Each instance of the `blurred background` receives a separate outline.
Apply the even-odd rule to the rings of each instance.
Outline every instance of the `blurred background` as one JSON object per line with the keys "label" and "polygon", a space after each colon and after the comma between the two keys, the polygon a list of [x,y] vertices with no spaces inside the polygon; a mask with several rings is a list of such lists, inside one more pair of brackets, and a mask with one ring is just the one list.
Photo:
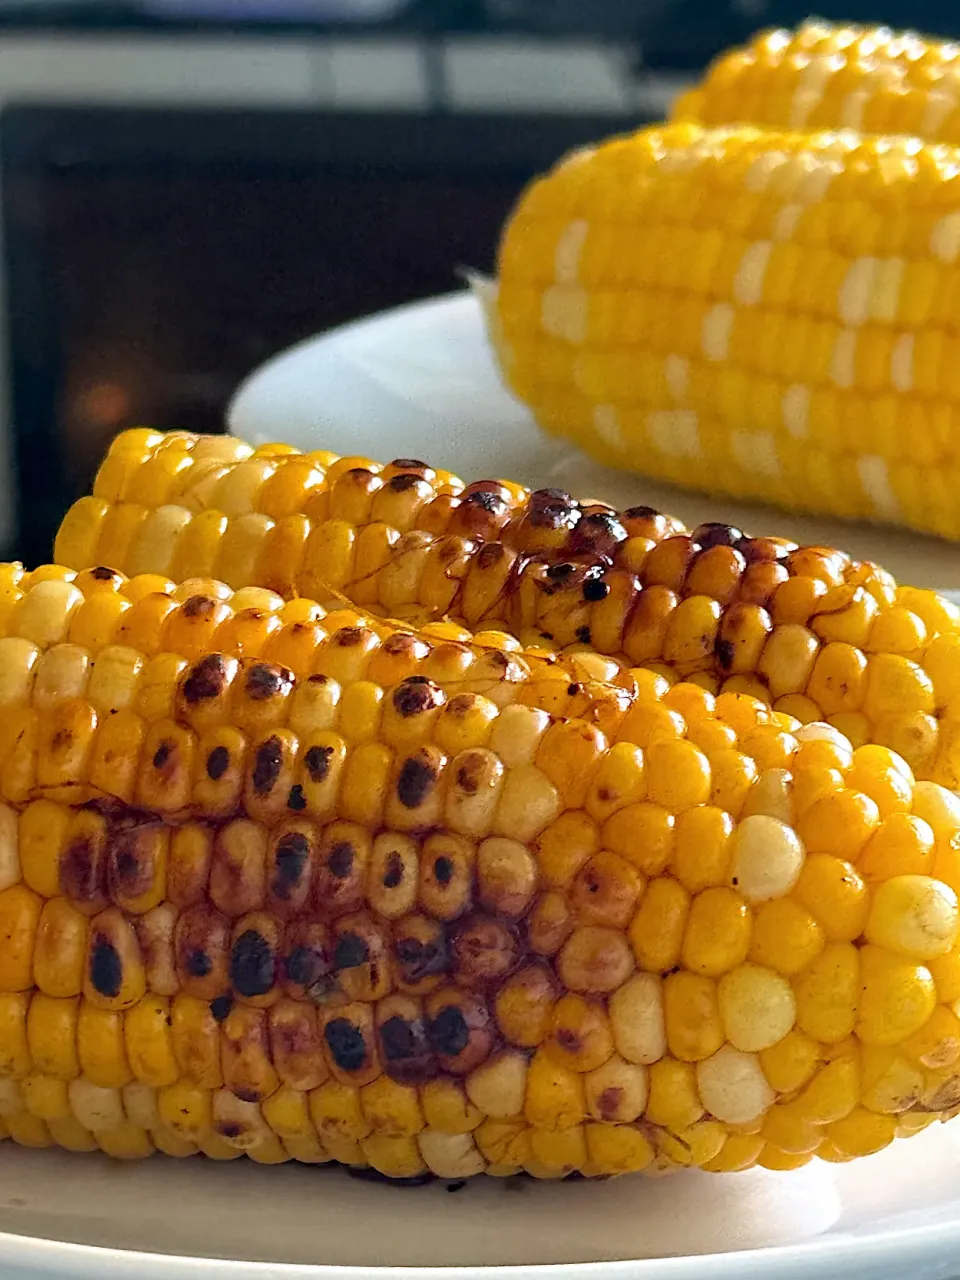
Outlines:
{"label": "blurred background", "polygon": [[[43,561],[64,504],[86,488],[107,438],[134,422],[202,430],[221,429],[225,405],[239,381],[270,354],[323,329],[378,309],[456,288],[461,267],[492,268],[499,227],[523,183],[573,145],[662,116],[671,100],[719,50],[761,27],[794,24],[808,14],[795,0],[127,0],[0,0],[0,552]],[[916,27],[960,37],[960,6],[942,0],[820,0],[818,16]]]}

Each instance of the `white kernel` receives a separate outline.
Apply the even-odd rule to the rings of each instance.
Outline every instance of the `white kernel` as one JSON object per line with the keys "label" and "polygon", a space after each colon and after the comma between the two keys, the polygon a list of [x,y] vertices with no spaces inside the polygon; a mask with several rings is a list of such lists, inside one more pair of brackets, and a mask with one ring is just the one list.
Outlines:
{"label": "white kernel", "polygon": [[741,819],[754,815],[765,815],[776,819],[788,827],[793,817],[791,794],[791,775],[788,770],[780,768],[764,770],[749,789],[741,814]]}
{"label": "white kernel", "polygon": [[892,383],[895,389],[904,394],[912,392],[914,385],[914,352],[915,342],[913,333],[903,333],[895,341],[891,355],[891,363],[890,374]]}
{"label": "white kernel", "polygon": [[550,336],[574,344],[582,343],[585,339],[587,330],[587,293],[582,287],[575,285],[552,285],[544,291],[541,304],[541,327]]}
{"label": "white kernel", "polygon": [[780,476],[780,464],[774,436],[769,432],[733,431],[731,438],[731,445],[734,458],[743,470],[772,479]]}
{"label": "white kernel", "polygon": [[805,850],[794,830],[782,821],[766,814],[755,814],[742,819],[735,832],[730,877],[731,883],[751,904],[784,896],[792,890],[798,879],[805,859]]}
{"label": "white kernel", "polygon": [[420,1153],[431,1172],[439,1177],[458,1179],[482,1173],[486,1164],[478,1149],[471,1133],[451,1134],[429,1127],[422,1130],[417,1137]]}
{"label": "white kernel", "polygon": [[648,1065],[661,1059],[666,1051],[666,1037],[661,977],[651,973],[642,972],[635,974],[611,995],[608,1003],[614,1040],[618,1051],[627,1062]]}
{"label": "white kernel", "polygon": [[799,743],[822,741],[828,742],[852,756],[853,749],[849,739],[834,726],[822,721],[814,721],[803,725],[794,731],[793,735]]}
{"label": "white kernel", "polygon": [[754,1055],[740,1051],[729,1045],[724,1045],[715,1055],[698,1063],[696,1069],[698,1090],[702,1104],[717,1119],[729,1124],[746,1124],[763,1115],[776,1099],[774,1093],[764,1076],[758,1060]]}
{"label": "white kernel", "polygon": [[948,953],[955,944],[960,926],[957,897],[949,886],[928,876],[914,874],[894,877],[876,886],[864,934],[871,943],[900,952],[921,961],[930,960]]}
{"label": "white kernel", "polygon": [[743,964],[721,977],[718,988],[719,1011],[726,1038],[736,1049],[755,1053],[775,1044],[792,1029],[796,1018],[796,1004],[792,986],[783,976],[765,967],[751,964]]}
{"label": "white kernel", "polygon": [[704,317],[702,327],[701,342],[703,353],[709,361],[716,362],[726,360],[729,352],[729,347],[735,313],[731,303],[720,303],[711,308]]}
{"label": "white kernel", "polygon": [[854,385],[855,377],[855,359],[857,336],[856,331],[852,329],[841,329],[837,335],[832,356],[830,371],[831,380],[839,387],[846,389]]}
{"label": "white kernel", "polygon": [[784,391],[781,402],[782,413],[784,426],[791,436],[797,439],[805,439],[809,433],[809,421],[811,401],[811,387],[801,384],[793,384]]}
{"label": "white kernel", "polygon": [[790,203],[781,207],[775,216],[773,226],[773,238],[778,241],[789,241],[794,235],[803,213],[803,206],[798,203]]}
{"label": "white kernel", "polygon": [[932,229],[930,235],[929,247],[932,254],[941,262],[949,265],[955,263],[960,255],[960,211],[950,213],[939,219]]}
{"label": "white kernel", "polygon": [[895,520],[899,515],[900,509],[898,501],[892,487],[886,461],[877,455],[864,455],[857,460],[857,468],[863,492],[872,504],[876,515],[883,519]]}
{"label": "white kernel", "polygon": [[871,312],[871,300],[877,261],[874,257],[861,257],[853,260],[848,269],[840,288],[838,303],[839,318],[845,326],[856,327],[865,323]]}
{"label": "white kernel", "polygon": [[607,443],[616,449],[624,449],[624,438],[616,409],[611,405],[595,405],[592,414],[593,423],[598,435]]}
{"label": "white kernel", "polygon": [[589,228],[588,222],[584,219],[573,220],[563,231],[558,241],[555,253],[555,280],[558,285],[574,285],[578,284],[580,260]]}
{"label": "white kernel", "polygon": [[688,410],[675,410],[652,413],[646,417],[646,428],[652,444],[662,452],[669,455],[695,458],[701,456],[701,445],[699,435],[699,420],[696,412]]}
{"label": "white kernel", "polygon": [[735,300],[745,306],[755,306],[761,303],[764,277],[772,246],[770,241],[759,241],[749,246],[742,257],[733,285],[733,292]]}
{"label": "white kernel", "polygon": [[507,1118],[518,1114],[523,1110],[528,1064],[526,1054],[515,1050],[505,1050],[470,1073],[465,1082],[465,1092],[472,1103],[486,1115],[496,1118]]}
{"label": "white kernel", "polygon": [[786,152],[773,150],[763,153],[754,160],[748,168],[744,177],[744,185],[746,190],[752,194],[764,194],[772,177],[781,167],[787,163],[788,157]]}
{"label": "white kernel", "polygon": [[682,403],[688,394],[690,365],[687,358],[672,354],[666,357],[664,370],[666,383],[671,395],[678,403]]}

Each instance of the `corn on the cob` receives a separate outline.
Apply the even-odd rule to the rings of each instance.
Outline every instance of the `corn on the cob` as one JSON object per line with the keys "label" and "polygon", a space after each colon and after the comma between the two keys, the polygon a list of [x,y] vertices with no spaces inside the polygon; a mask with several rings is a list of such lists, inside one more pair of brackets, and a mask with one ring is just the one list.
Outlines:
{"label": "corn on the cob", "polygon": [[[597,667],[597,659],[579,652],[586,645],[667,677],[696,682],[711,694],[746,693],[801,721],[827,720],[859,746],[873,741],[898,751],[921,778],[960,787],[960,683],[951,672],[960,644],[960,611],[933,593],[899,586],[882,569],[829,548],[799,547],[776,538],[752,538],[728,526],[710,523],[688,533],[679,522],[641,507],[596,521],[570,496],[553,492],[544,523],[564,527],[564,542],[522,555],[504,580],[492,556],[475,556],[461,585],[452,584],[454,610],[473,626],[496,620],[520,633],[578,650],[563,655],[552,676],[571,670],[573,679],[617,679],[615,667]],[[76,548],[94,543],[86,507],[77,506],[65,526],[59,545],[79,564],[85,557]],[[450,608],[451,595],[431,595],[422,584],[442,582],[446,558],[439,553],[421,568],[419,598],[431,614]],[[537,495],[518,501],[519,524],[507,523],[500,536],[518,539]],[[591,521],[591,534],[577,545],[569,540],[584,522]],[[209,583],[188,583],[177,589],[180,594],[212,589]],[[137,594],[153,580],[148,575],[124,586]],[[127,564],[127,544],[117,539],[112,550]],[[237,624],[231,623],[215,643],[225,645]],[[355,580],[347,573],[344,588],[358,597]],[[128,483],[134,483],[136,464],[128,459]],[[213,617],[203,643],[213,644]],[[100,570],[84,569],[82,582]],[[319,579],[326,561],[312,569]],[[480,545],[504,549],[502,541]],[[606,541],[596,545],[600,527]]]}
{"label": "corn on the cob", "polygon": [[18,1142],[135,1157],[153,1152],[366,1164],[390,1176],[579,1172],[592,1176],[689,1164],[717,1171],[855,1158],[952,1113],[960,1101],[960,953],[958,931],[960,804],[883,746],[854,746],[831,726],[802,724],[744,694],[720,696],[649,673],[607,733],[583,721],[465,688],[427,641],[413,634],[401,659],[388,647],[304,637],[318,611],[301,601],[277,609],[280,625],[254,654],[224,617],[211,648],[207,607],[104,574],[9,568],[0,637],[0,1130]]}
{"label": "corn on the cob", "polygon": [[915,32],[895,32],[885,27],[840,26],[814,19],[791,31],[782,29],[760,33],[745,46],[722,54],[710,67],[700,84],[674,104],[673,119],[693,119],[705,124],[749,123],[780,128],[819,130],[845,128],[882,135],[909,134],[935,142],[960,143],[960,44],[925,39]]}
{"label": "corn on the cob", "polygon": [[602,144],[572,157],[527,191],[507,227],[501,247],[494,333],[505,377],[548,431],[570,438],[604,461],[652,474],[685,486],[774,502],[786,507],[896,523],[960,539],[960,511],[953,497],[960,481],[960,344],[953,321],[960,282],[960,220],[953,191],[960,151],[911,139],[842,132],[807,133],[675,123]]}

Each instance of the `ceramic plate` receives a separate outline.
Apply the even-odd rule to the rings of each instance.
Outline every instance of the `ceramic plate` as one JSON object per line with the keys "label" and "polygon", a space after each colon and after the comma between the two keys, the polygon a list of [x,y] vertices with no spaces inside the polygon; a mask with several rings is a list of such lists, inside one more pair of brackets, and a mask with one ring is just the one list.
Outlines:
{"label": "ceramic plate", "polygon": [[[411,1189],[359,1181],[338,1169],[155,1159],[127,1166],[96,1157],[0,1146],[0,1272],[6,1280],[56,1276],[101,1280],[362,1280],[446,1280],[883,1280],[956,1280],[960,1271],[960,1119],[849,1166],[815,1165],[783,1177],[761,1170],[722,1178],[692,1172],[664,1178],[564,1184],[477,1179],[458,1189],[442,1182]],[[713,503],[602,469],[540,436],[521,407],[501,390],[485,344],[479,313],[470,297],[458,296],[394,312],[311,341],[269,363],[240,390],[232,410],[232,428],[247,438],[276,439],[380,458],[420,455],[473,478],[501,474],[536,484],[558,484],[624,504],[646,502],[672,509],[693,525],[706,517],[848,547],[917,582],[960,587],[960,558],[952,547],[878,529],[789,519],[769,512]]]}

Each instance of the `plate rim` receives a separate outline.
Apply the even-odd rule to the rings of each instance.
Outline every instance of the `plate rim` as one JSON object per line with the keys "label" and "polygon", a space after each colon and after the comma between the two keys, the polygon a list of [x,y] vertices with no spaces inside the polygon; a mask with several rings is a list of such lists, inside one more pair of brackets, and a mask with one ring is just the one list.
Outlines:
{"label": "plate rim", "polygon": [[398,1266],[273,1262],[118,1249],[0,1231],[0,1257],[3,1271],[20,1266],[28,1275],[67,1275],[82,1280],[166,1280],[170,1277],[202,1276],[255,1278],[267,1276],[274,1280],[356,1280],[363,1275],[375,1280],[518,1280],[709,1280],[726,1280],[814,1280],[825,1280],[826,1271],[810,1271],[817,1267],[868,1266],[880,1259],[889,1268],[900,1263],[917,1263],[921,1257],[947,1257],[949,1249],[960,1244],[959,1218],[930,1227],[922,1225],[864,1233],[826,1235],[795,1243],[717,1253],[587,1262],[474,1266]]}

